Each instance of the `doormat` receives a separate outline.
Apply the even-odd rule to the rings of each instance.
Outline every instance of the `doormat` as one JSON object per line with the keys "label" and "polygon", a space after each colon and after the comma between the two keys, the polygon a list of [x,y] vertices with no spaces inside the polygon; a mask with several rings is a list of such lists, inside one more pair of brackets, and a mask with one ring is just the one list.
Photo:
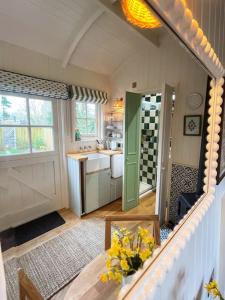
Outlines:
{"label": "doormat", "polygon": [[2,251],[5,251],[11,248],[11,247],[15,247],[25,243],[47,232],[64,224],[65,222],[66,221],[62,218],[58,212],[53,212],[51,213],[46,215],[14,228],[11,228],[0,233],[0,239],[1,243]]}

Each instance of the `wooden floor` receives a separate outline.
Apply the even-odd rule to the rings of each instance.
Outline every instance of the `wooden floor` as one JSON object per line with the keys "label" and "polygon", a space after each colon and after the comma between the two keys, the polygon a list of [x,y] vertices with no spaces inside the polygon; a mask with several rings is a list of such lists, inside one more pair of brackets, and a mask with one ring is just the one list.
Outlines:
{"label": "wooden floor", "polygon": [[98,217],[103,218],[107,215],[117,214],[121,215],[126,214],[154,214],[155,208],[155,193],[152,193],[147,196],[141,199],[139,204],[136,208],[132,209],[128,212],[122,212],[122,203],[121,199],[113,202],[79,219],[71,210],[67,209],[63,209],[59,211],[59,212],[64,219],[65,220],[65,224],[54,229],[34,239],[19,246],[15,247],[3,252],[3,259],[6,260],[16,256],[20,256],[38,246],[55,237],[74,226],[74,225],[79,223],[86,219],[94,218]]}

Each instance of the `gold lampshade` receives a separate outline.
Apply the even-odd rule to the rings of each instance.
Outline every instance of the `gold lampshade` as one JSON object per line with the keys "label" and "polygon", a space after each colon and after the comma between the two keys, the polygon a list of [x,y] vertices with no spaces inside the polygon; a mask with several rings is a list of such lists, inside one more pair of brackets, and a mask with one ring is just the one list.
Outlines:
{"label": "gold lampshade", "polygon": [[113,102],[113,109],[118,112],[122,111],[123,109],[123,98],[119,98],[121,99],[115,99]]}
{"label": "gold lampshade", "polygon": [[161,27],[161,25],[158,19],[156,18],[147,5],[143,0],[121,0],[121,2],[122,8],[127,20],[134,25],[139,27],[142,28],[156,28]]}

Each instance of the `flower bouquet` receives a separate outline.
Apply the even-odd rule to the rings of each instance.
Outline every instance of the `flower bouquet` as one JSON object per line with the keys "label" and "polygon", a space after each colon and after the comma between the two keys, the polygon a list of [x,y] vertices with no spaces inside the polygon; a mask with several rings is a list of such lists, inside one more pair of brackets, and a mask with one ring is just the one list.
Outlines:
{"label": "flower bouquet", "polygon": [[106,261],[106,265],[108,272],[101,274],[100,278],[102,282],[106,282],[110,280],[113,280],[121,284],[123,278],[134,274],[137,270],[141,268],[147,259],[152,256],[154,245],[154,239],[146,228],[139,227],[136,233],[132,233],[126,229],[122,228],[114,232],[113,235],[111,247],[108,251],[108,257]]}

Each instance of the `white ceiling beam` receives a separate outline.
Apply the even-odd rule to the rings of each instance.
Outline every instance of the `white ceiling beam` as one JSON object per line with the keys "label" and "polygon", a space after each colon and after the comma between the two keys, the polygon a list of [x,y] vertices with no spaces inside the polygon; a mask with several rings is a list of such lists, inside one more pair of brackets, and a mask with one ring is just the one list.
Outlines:
{"label": "white ceiling beam", "polygon": [[65,69],[68,64],[78,45],[81,40],[91,27],[104,12],[104,10],[103,8],[99,8],[87,21],[80,30],[74,39],[69,48],[63,60],[62,65]]}

